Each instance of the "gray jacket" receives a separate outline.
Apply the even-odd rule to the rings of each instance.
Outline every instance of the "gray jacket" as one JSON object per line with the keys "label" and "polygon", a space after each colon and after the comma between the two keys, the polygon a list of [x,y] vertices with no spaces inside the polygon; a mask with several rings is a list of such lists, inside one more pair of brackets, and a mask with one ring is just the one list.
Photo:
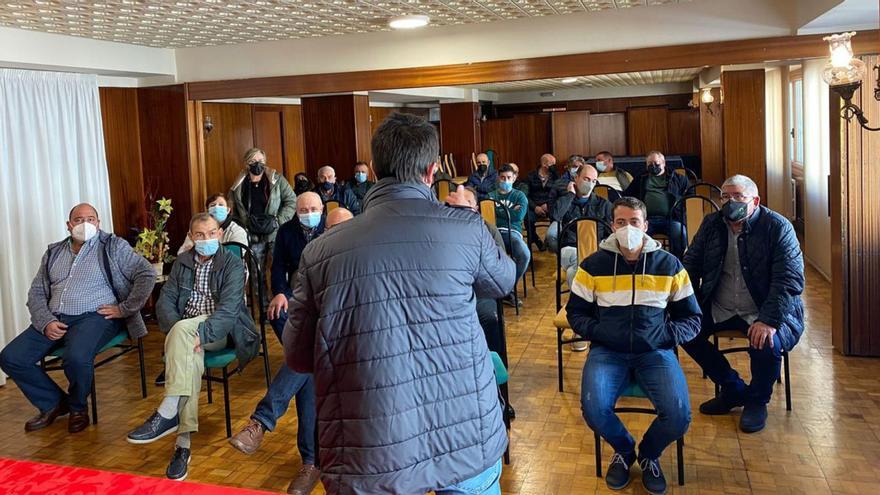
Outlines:
{"label": "gray jacket", "polygon": [[[296,195],[288,182],[283,175],[272,169],[266,169],[264,173],[269,182],[269,197],[265,213],[276,217],[277,226],[282,225],[293,218],[296,214]],[[233,204],[232,213],[233,220],[245,228],[246,230],[250,228],[247,208],[245,207],[242,196],[242,185],[247,178],[248,172],[242,172],[235,181],[229,192],[229,196]],[[264,239],[257,239],[251,235],[251,242],[258,242],[262,240],[273,242],[278,228]]]}
{"label": "gray jacket", "polygon": [[[244,264],[242,260],[221,248],[214,257],[209,283],[211,292],[216,306],[214,312],[203,322],[199,325],[199,336],[202,343],[214,342],[228,336],[233,340],[239,364],[241,368],[256,356],[260,342],[254,322],[244,302]],[[173,265],[167,281],[163,287],[156,305],[157,318],[162,332],[167,334],[176,323],[182,319],[188,302],[192,293],[195,280],[195,270],[194,249],[179,255]]]}
{"label": "gray jacket", "polygon": [[[134,339],[147,335],[147,329],[140,311],[152,292],[155,282],[155,272],[148,261],[136,253],[125,240],[109,233],[98,231],[98,240],[101,259],[100,266],[105,279],[111,284],[130,337]],[[49,302],[51,298],[51,282],[48,275],[52,264],[57,260],[57,256],[62,250],[67,248],[70,238],[49,245],[29,291],[27,304],[31,317],[31,323],[38,331],[43,331],[50,322],[58,320],[49,309]]]}
{"label": "gray jacket", "polygon": [[490,467],[502,456],[507,442],[491,359],[475,308],[476,298],[499,298],[511,292],[515,279],[515,264],[497,245],[479,215],[467,209],[445,207],[436,202],[429,187],[382,179],[366,195],[364,213],[337,226],[306,246],[300,264],[283,339],[288,366],[297,371],[315,373],[319,438],[323,481],[329,494],[406,494],[423,493],[469,479]]}

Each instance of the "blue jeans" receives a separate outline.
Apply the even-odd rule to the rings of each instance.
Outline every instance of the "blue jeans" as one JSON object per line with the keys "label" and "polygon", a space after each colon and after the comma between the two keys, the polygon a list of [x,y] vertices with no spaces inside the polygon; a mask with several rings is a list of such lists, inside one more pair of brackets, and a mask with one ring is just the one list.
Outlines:
{"label": "blue jeans", "polygon": [[510,251],[516,265],[516,277],[517,283],[521,279],[528,267],[531,257],[531,252],[522,235],[518,231],[511,234],[503,229],[501,232],[505,245]]}
{"label": "blue jeans", "polygon": [[556,253],[558,246],[559,226],[559,222],[553,221],[549,226],[546,232],[545,237],[545,242],[547,249],[553,253]]}
{"label": "blue jeans", "polygon": [[670,252],[677,257],[682,258],[687,243],[687,234],[686,227],[680,222],[661,216],[650,216],[648,219],[648,235],[663,234],[669,236]]}
{"label": "blue jeans", "polygon": [[726,357],[717,350],[708,338],[717,331],[726,330],[741,330],[745,333],[750,325],[737,316],[718,324],[713,322],[711,314],[704,314],[701,330],[697,337],[682,346],[685,350],[701,367],[709,378],[721,387],[721,396],[731,403],[764,405],[768,403],[772,395],[774,384],[779,377],[782,359],[781,344],[778,333],[774,335],[774,345],[772,349],[767,344],[760,350],[749,346],[750,365],[752,378],[751,383],[747,386],[730,364]]}
{"label": "blue jeans", "polygon": [[94,361],[99,349],[117,335],[123,327],[122,320],[116,319],[109,320],[93,311],[76,316],[56,315],[59,321],[68,325],[66,335],[55,341],[51,340],[40,331],[31,326],[11,341],[0,354],[0,368],[13,379],[29,401],[43,413],[55,408],[65,398],[65,394],[40,366],[40,360],[56,349],[65,346],[62,367],[69,383],[67,399],[71,410],[79,412],[87,410],[87,398],[90,392],[94,375]]}
{"label": "blue jeans", "polygon": [[502,463],[500,458],[495,464],[483,472],[474,477],[451,486],[434,491],[436,495],[501,495],[500,480],[502,469]]}
{"label": "blue jeans", "polygon": [[635,453],[635,441],[613,410],[617,400],[633,379],[639,384],[657,411],[657,415],[646,432],[639,446],[639,458],[658,459],[667,446],[685,434],[691,421],[687,382],[677,358],[672,350],[658,350],[637,354],[619,353],[597,345],[592,345],[583,372],[581,399],[583,415],[589,427],[607,441],[617,452],[626,457]]}
{"label": "blue jeans", "polygon": [[[298,421],[297,444],[303,464],[316,464],[316,443],[315,438],[316,420],[316,403],[314,382],[311,374],[296,373],[284,364],[279,368],[266,393],[257,406],[252,418],[258,421],[269,431],[274,431],[278,420],[287,412],[290,402],[295,396]],[[280,342],[287,317],[286,313],[282,313],[281,317],[270,322]]]}

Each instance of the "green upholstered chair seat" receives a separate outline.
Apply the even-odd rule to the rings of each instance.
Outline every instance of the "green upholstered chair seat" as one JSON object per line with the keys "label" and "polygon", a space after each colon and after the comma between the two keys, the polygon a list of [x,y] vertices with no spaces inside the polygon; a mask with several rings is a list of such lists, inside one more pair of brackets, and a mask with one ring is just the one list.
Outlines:
{"label": "green upholstered chair seat", "polygon": [[231,363],[236,360],[235,350],[227,348],[218,351],[206,352],[204,360],[206,368],[222,368],[227,366]]}
{"label": "green upholstered chair seat", "polygon": [[621,396],[626,397],[647,398],[647,396],[643,389],[640,387],[638,383],[634,381],[630,381],[630,382],[624,390]]}
{"label": "green upholstered chair seat", "polygon": [[[103,346],[100,348],[99,353],[103,352],[107,350],[120,344],[130,337],[126,329],[122,329],[121,331]],[[54,357],[61,358],[63,357],[66,347],[62,346],[52,351],[49,355]]]}
{"label": "green upholstered chair seat", "polygon": [[504,364],[498,353],[494,352],[490,352],[496,378],[496,384],[499,385],[507,383],[508,379],[508,373]]}

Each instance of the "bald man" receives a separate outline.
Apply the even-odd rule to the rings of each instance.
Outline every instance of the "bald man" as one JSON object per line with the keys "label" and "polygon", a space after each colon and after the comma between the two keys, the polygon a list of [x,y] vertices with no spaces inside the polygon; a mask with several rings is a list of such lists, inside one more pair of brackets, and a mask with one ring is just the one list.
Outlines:
{"label": "bald man", "polygon": [[468,177],[466,185],[473,188],[478,193],[478,200],[487,199],[490,192],[496,190],[498,174],[494,169],[489,167],[489,158],[485,153],[481,153],[476,156],[477,169]]}
{"label": "bald man", "polygon": [[325,231],[333,227],[341,223],[353,218],[353,214],[348,209],[340,207],[328,213],[325,223],[326,223]]}
{"label": "bald man", "polygon": [[[69,413],[68,430],[71,434],[80,432],[90,424],[87,402],[94,374],[94,360],[98,350],[125,329],[134,340],[148,334],[140,311],[152,291],[155,281],[155,272],[148,261],[136,253],[125,240],[100,230],[99,214],[91,204],[82,203],[71,209],[66,225],[70,236],[49,246],[29,291],[27,305],[30,312],[31,325],[8,344],[0,355],[0,368],[11,377],[30,402],[39,409],[39,414],[25,423],[25,431],[30,432],[48,427],[59,417]],[[69,384],[67,394],[59,388],[39,365],[42,359],[61,347],[65,349],[62,366]]]}
{"label": "bald man", "polygon": [[529,231],[529,238],[540,250],[544,250],[544,243],[536,234],[534,226],[537,221],[549,219],[551,212],[551,193],[555,182],[560,178],[556,168],[556,159],[553,155],[548,153],[541,156],[539,162],[539,168],[530,172],[527,177],[529,206],[527,227]]}
{"label": "bald man", "polygon": [[[315,426],[316,421],[314,384],[311,375],[298,373],[285,366],[281,366],[246,426],[229,440],[232,446],[246,455],[251,455],[259,449],[265,433],[274,430],[278,421],[287,411],[290,402],[295,396],[298,421],[297,445],[303,466],[288,487],[288,493],[305,495],[311,492],[320,477],[320,471],[316,466]],[[323,217],[324,205],[320,196],[314,192],[304,192],[297,197],[295,217],[280,227],[276,240],[271,275],[271,286],[274,296],[269,304],[267,314],[273,329],[280,340],[287,317],[288,300],[292,295],[292,280],[299,266],[300,257],[305,246],[325,230]]]}
{"label": "bald man", "polygon": [[325,204],[330,201],[335,201],[341,206],[349,210],[355,215],[359,214],[361,210],[361,206],[354,192],[343,183],[339,185],[334,168],[330,166],[324,166],[319,169],[317,175],[317,183],[314,190]]}

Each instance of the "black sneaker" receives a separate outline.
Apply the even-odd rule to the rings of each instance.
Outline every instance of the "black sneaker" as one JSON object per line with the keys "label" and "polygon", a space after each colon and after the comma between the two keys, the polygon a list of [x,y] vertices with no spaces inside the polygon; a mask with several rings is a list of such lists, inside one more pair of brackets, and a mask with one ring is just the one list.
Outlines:
{"label": "black sneaker", "polygon": [[188,467],[191,457],[191,450],[187,448],[183,448],[178,446],[175,450],[170,462],[166,470],[166,477],[172,480],[178,481],[182,481],[186,479],[188,472]]}
{"label": "black sneaker", "polygon": [[642,473],[642,480],[644,488],[652,495],[665,495],[667,488],[667,484],[658,459],[641,459],[639,463]]}
{"label": "black sneaker", "polygon": [[729,413],[733,409],[743,405],[738,402],[732,402],[726,399],[722,396],[718,396],[705,402],[700,405],[699,409],[702,414],[709,415],[724,415]]}
{"label": "black sneaker", "polygon": [[179,420],[177,415],[171,419],[164,419],[158,412],[154,412],[152,416],[148,419],[140,426],[127,435],[127,442],[134,444],[146,444],[157,440],[178,430]]}
{"label": "black sneaker", "polygon": [[513,294],[509,294],[502,299],[502,304],[512,307],[522,307],[523,303],[522,300],[514,298]]}
{"label": "black sneaker", "polygon": [[615,452],[612,457],[605,477],[607,488],[614,490],[621,490],[628,486],[630,479],[630,469],[631,463],[628,463],[624,457],[620,453]]}
{"label": "black sneaker", "polygon": [[753,433],[761,431],[766,426],[766,422],[768,415],[767,407],[763,404],[749,404],[744,407],[740,420],[740,430],[746,433]]}
{"label": "black sneaker", "polygon": [[509,404],[507,406],[507,410],[508,418],[513,421],[516,417],[516,413],[513,407]]}
{"label": "black sneaker", "polygon": [[155,380],[155,385],[158,387],[164,386],[165,382],[165,370],[163,369],[157,376]]}

